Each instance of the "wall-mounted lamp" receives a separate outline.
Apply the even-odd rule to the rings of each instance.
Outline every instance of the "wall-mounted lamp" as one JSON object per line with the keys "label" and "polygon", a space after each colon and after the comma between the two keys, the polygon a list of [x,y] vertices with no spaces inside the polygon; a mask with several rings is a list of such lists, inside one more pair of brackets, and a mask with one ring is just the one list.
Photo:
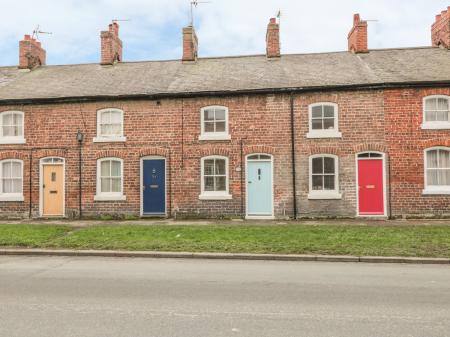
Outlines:
{"label": "wall-mounted lamp", "polygon": [[76,138],[79,143],[82,143],[84,138],[84,137],[83,133],[79,130],[77,132]]}

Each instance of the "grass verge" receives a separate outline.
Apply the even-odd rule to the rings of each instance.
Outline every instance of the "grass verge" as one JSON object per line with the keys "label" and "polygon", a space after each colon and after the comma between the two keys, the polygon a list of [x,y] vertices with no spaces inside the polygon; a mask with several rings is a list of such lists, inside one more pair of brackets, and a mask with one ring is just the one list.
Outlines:
{"label": "grass verge", "polygon": [[83,228],[72,232],[70,228],[63,226],[0,225],[0,245],[6,247],[62,248],[81,249],[155,250],[160,251],[210,252],[304,254],[375,256],[398,256],[441,257],[450,258],[450,226],[392,226],[320,225],[316,226],[294,225],[262,225],[249,225],[168,226],[161,225],[149,226],[130,225],[116,226],[99,226]]}

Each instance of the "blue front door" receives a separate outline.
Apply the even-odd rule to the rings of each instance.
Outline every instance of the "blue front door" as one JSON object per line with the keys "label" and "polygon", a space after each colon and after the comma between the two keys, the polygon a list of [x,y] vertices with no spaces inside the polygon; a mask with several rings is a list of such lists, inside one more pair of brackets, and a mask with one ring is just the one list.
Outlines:
{"label": "blue front door", "polygon": [[149,159],[147,160],[143,160],[143,187],[142,185],[143,193],[143,215],[149,214],[162,215],[166,213],[165,170],[165,159]]}
{"label": "blue front door", "polygon": [[248,190],[247,195],[247,215],[252,216],[272,216],[273,208],[272,183],[272,161],[247,161],[247,186]]}

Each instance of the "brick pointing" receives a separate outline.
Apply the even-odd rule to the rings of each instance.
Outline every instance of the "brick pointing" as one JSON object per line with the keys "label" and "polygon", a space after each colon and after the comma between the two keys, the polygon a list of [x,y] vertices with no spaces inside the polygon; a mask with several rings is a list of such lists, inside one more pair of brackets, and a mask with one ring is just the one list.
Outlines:
{"label": "brick pointing", "polygon": [[441,14],[437,15],[435,23],[432,26],[432,44],[436,47],[441,46],[445,48],[450,49],[450,5],[446,10],[441,12]]}

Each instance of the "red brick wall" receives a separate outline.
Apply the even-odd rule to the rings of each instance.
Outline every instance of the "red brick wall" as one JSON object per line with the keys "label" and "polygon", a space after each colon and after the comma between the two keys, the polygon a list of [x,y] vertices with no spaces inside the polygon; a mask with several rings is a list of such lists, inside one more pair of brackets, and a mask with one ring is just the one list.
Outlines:
{"label": "red brick wall", "polygon": [[[293,212],[290,124],[290,95],[247,95],[211,98],[167,99],[156,101],[141,100],[72,104],[57,104],[14,106],[1,106],[0,111],[20,110],[25,112],[25,145],[0,145],[0,159],[19,158],[24,159],[24,202],[0,202],[1,216],[27,216],[29,208],[29,160],[32,152],[32,215],[39,216],[39,159],[48,156],[58,156],[66,158],[66,212],[68,216],[77,215],[79,184],[77,130],[81,130],[85,136],[83,147],[83,211],[85,216],[96,216],[103,214],[140,215],[140,157],[157,155],[166,157],[168,166],[167,183],[168,196],[167,209],[172,215],[211,216],[241,216],[243,202],[245,208],[245,186],[241,187],[241,174],[245,174],[245,167],[241,161],[241,141],[244,155],[255,153],[268,153],[274,155],[274,175],[275,213],[277,217],[292,216]],[[356,215],[356,153],[373,150],[386,153],[391,166],[391,175],[387,177],[391,182],[392,215],[441,215],[449,211],[450,197],[434,196],[422,196],[423,182],[423,150],[433,145],[449,145],[449,131],[421,130],[423,96],[431,94],[450,94],[450,89],[400,89],[392,90],[343,91],[301,94],[295,95],[297,198],[299,217],[351,217]],[[339,157],[339,180],[342,200],[308,200],[309,184],[309,155],[319,153],[334,154]],[[199,200],[200,188],[200,159],[208,155],[223,155],[229,158],[229,189],[233,199],[220,201]],[[127,201],[113,202],[95,201],[97,159],[111,156],[118,157],[124,160],[124,192]],[[339,131],[343,133],[341,139],[308,139],[308,105],[319,102],[333,102],[339,105]],[[229,125],[231,141],[199,141],[200,127],[200,109],[209,105],[223,105],[229,108]],[[92,143],[96,133],[97,110],[113,107],[125,111],[124,122],[125,143]],[[45,147],[52,149],[35,149]]]}

